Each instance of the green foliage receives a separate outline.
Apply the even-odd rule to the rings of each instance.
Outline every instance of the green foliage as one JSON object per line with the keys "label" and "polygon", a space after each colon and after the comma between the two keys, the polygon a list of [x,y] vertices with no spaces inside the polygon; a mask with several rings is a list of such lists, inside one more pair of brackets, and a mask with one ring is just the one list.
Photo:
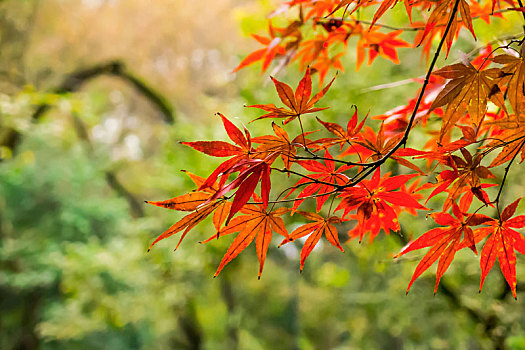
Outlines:
{"label": "green foliage", "polygon": [[[300,247],[293,244],[270,250],[264,276],[259,282],[255,276],[256,255],[253,251],[237,258],[217,279],[210,278],[230,242],[229,237],[209,245],[193,244],[215,233],[197,229],[175,254],[169,242],[146,254],[154,235],[181,217],[155,208],[144,208],[144,216],[133,216],[127,199],[106,181],[110,171],[138,202],[173,197],[193,185],[178,172],[182,169],[206,174],[219,164],[203,158],[177,142],[199,139],[227,139],[213,112],[218,110],[246,122],[256,117],[258,112],[240,107],[261,101],[278,102],[270,84],[261,87],[261,78],[256,72],[241,72],[236,79],[222,77],[236,62],[229,41],[242,42],[229,28],[234,19],[215,15],[238,2],[208,2],[209,12],[196,2],[179,1],[167,5],[160,1],[146,7],[143,1],[108,2],[100,6],[98,15],[83,1],[47,1],[44,7],[35,1],[0,1],[2,39],[0,55],[8,86],[0,96],[0,138],[9,127],[23,133],[17,152],[0,163],[0,349],[280,349],[400,348],[415,349],[492,348],[490,336],[468,312],[481,309],[501,320],[497,330],[510,349],[524,349],[525,320],[522,304],[509,297],[497,299],[504,282],[499,274],[489,274],[484,292],[478,296],[478,265],[461,254],[447,277],[461,300],[455,301],[442,292],[432,298],[432,278],[422,278],[408,297],[403,294],[414,267],[403,258],[395,263],[389,254],[400,247],[396,236],[378,238],[381,244],[345,244],[345,254],[334,254],[328,245],[320,244],[302,275],[297,270]],[[171,97],[178,111],[176,125],[166,125],[146,101],[128,87],[107,77],[93,82],[77,93],[62,96],[47,92],[78,64],[113,56],[116,45],[135,69]],[[386,65],[360,68],[367,80],[356,80],[353,71],[342,73],[330,91],[331,109],[322,115],[334,122],[348,121],[352,104],[359,104],[364,111],[386,111],[418,88],[410,83],[395,89],[367,91],[362,89],[410,77],[414,65],[403,68]],[[183,33],[192,45],[209,32],[210,17],[216,21],[216,42],[206,42],[203,51],[221,48],[217,67],[162,70],[162,52],[175,62],[171,51],[184,58],[176,62],[191,62],[190,43],[175,41],[173,32]],[[126,23],[141,19],[159,31],[144,38],[139,25],[123,28],[113,23]],[[237,12],[248,32],[261,25],[251,22],[253,7],[241,7]],[[47,103],[53,107],[40,123],[30,121],[36,104]],[[403,227],[407,235],[429,229],[431,222],[419,220]],[[86,127],[89,142],[82,138],[75,117]],[[522,192],[521,179],[512,179],[509,188]],[[118,31],[103,33],[95,29],[108,23]],[[297,79],[301,74],[291,68],[282,79]],[[418,62],[415,53],[405,52],[405,61]],[[265,125],[253,123],[250,130],[263,131]],[[34,39],[26,45],[21,32]],[[81,18],[88,23],[87,29],[77,25]],[[139,139],[138,151],[128,145]],[[184,11],[173,11],[175,5],[183,7]],[[39,21],[30,20],[34,10]],[[297,220],[292,229],[303,223]]]}

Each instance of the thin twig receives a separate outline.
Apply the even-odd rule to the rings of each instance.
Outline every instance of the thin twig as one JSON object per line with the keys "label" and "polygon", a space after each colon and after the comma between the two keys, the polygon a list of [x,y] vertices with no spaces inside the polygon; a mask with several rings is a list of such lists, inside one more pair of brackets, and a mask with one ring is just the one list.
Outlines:
{"label": "thin twig", "polygon": [[[420,104],[422,100],[431,75],[449,31],[457,13],[459,2],[461,0],[456,0],[451,14],[448,21],[447,26],[440,41],[430,65],[427,71],[424,82],[411,115],[409,119],[407,127],[400,141],[386,154],[378,160],[370,163],[363,163],[363,166],[368,167],[360,172],[348,183],[343,185],[328,184],[336,188],[332,191],[322,195],[330,194],[341,191],[345,188],[352,187],[359,183],[379,167],[397,151],[402,145],[406,144],[411,129],[413,124]],[[319,180],[311,178],[305,175],[287,170],[289,172],[308,178],[313,181],[319,181]],[[279,201],[279,203],[284,202],[296,201],[298,199],[287,200]],[[283,172],[280,168],[275,170]]]}
{"label": "thin twig", "polygon": [[502,193],[503,188],[505,184],[507,177],[508,174],[512,164],[521,150],[525,144],[525,140],[521,142],[520,146],[516,149],[515,153],[509,163],[505,169],[504,175],[501,183],[499,189],[498,193],[494,201],[495,203],[499,203],[499,200]]}
{"label": "thin twig", "polygon": [[[165,122],[169,124],[173,124],[175,119],[175,111],[166,97],[143,80],[128,70],[123,62],[117,60],[98,64],[72,72],[65,77],[59,86],[53,89],[52,92],[58,94],[65,94],[77,91],[88,82],[96,78],[103,76],[112,76],[120,79],[134,88],[154,106],[161,114]],[[0,141],[0,145],[8,147],[14,152],[21,140],[22,136],[19,131],[12,129]],[[45,101],[37,106],[32,115],[32,121],[37,121],[51,109],[53,106]]]}
{"label": "thin twig", "polygon": [[317,184],[322,184],[330,186],[337,187],[337,185],[330,182],[328,182],[316,179],[311,177],[292,170],[287,169],[271,168],[271,170],[273,170],[284,173],[288,173],[293,174],[299,176],[303,178],[306,178]]}
{"label": "thin twig", "polygon": [[[387,29],[395,30],[412,31],[420,31],[425,30],[425,26],[413,27],[399,27],[391,25],[375,22],[374,25],[375,26]],[[322,19],[327,20],[332,20],[347,22],[362,23],[372,25],[373,22],[369,20],[364,20],[352,18],[346,17],[348,18],[338,17],[316,17],[313,19],[318,20]],[[506,9],[501,9],[494,12],[490,14],[484,14],[472,17],[472,20],[478,19],[485,16],[513,11],[516,9],[510,8],[504,8]],[[448,24],[437,24],[434,28],[438,27],[442,27]],[[518,0],[520,7],[524,7],[521,4],[521,0]],[[457,21],[459,23],[463,22],[463,18]],[[525,13],[523,13],[524,17],[525,19]]]}
{"label": "thin twig", "polygon": [[[365,93],[380,90],[392,88],[405,85],[412,83],[417,83],[416,79],[424,78],[424,76],[420,76],[415,78],[410,78],[388,83],[377,85],[367,88],[360,90],[360,93]],[[477,54],[482,50],[487,47],[502,41],[511,40],[517,39],[522,37],[524,33],[518,33],[513,35],[509,35],[501,38],[495,39],[489,42],[482,46],[477,47],[465,54],[465,58],[469,58]],[[506,45],[501,48],[509,47]],[[457,59],[456,62],[460,62]]]}
{"label": "thin twig", "polygon": [[406,144],[420,104],[424,96],[425,91],[428,84],[434,67],[436,63],[449,31],[457,13],[460,0],[456,0],[445,30],[437,48],[428,70],[422,87],[404,133],[401,139],[388,153],[378,160],[369,164],[374,165],[367,169],[363,170],[351,184],[343,186],[342,188],[352,186],[368,176],[369,175],[395,153],[401,146]]}

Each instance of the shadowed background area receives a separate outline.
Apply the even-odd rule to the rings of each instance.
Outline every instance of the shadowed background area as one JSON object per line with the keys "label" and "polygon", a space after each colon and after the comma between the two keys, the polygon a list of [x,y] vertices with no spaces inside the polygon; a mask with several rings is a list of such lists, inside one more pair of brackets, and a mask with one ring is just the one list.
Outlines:
{"label": "shadowed background area", "polygon": [[[525,348],[523,293],[514,302],[499,271],[489,274],[482,294],[478,294],[479,262],[463,250],[442,281],[438,294],[433,298],[434,274],[426,273],[405,297],[405,289],[420,256],[392,260],[392,256],[411,238],[432,225],[423,218],[402,221],[403,236],[381,234],[373,244],[347,242],[344,254],[322,241],[299,275],[299,244],[276,249],[278,241],[272,242],[261,281],[257,280],[258,263],[253,245],[228,265],[218,278],[211,278],[232,237],[201,245],[196,243],[216,233],[208,220],[192,231],[175,253],[176,237],[161,242],[146,254],[147,247],[158,235],[182,217],[177,213],[143,205],[145,200],[165,200],[193,189],[193,185],[181,168],[205,177],[220,163],[178,143],[183,140],[226,140],[226,135],[215,112],[222,112],[240,127],[259,115],[242,105],[278,102],[268,74],[260,75],[258,65],[233,74],[241,58],[257,46],[247,33],[266,31],[267,15],[277,2],[266,0],[185,1],[181,0],[0,0],[0,349],[350,349],[354,348],[401,349],[458,349]],[[409,81],[389,90],[372,87],[421,75],[425,68],[416,49],[399,50],[402,65],[396,66],[381,59],[355,73],[355,52],[351,42],[344,64],[348,72],[342,72],[322,102],[333,108],[322,113],[322,119],[346,124],[355,103],[362,112],[382,113],[412,98],[419,86]],[[302,73],[293,65],[276,75],[294,86]],[[268,133],[269,122],[248,124],[253,135]],[[523,179],[515,178],[508,183],[508,192],[523,193]],[[525,280],[524,258],[518,257],[517,280]],[[467,34],[458,44],[467,52],[474,44]],[[491,41],[493,33],[479,31],[479,36]],[[313,118],[305,123],[312,130],[319,129]],[[384,18],[405,18],[401,10]],[[346,226],[339,234],[345,242]],[[495,21],[496,28],[510,25]],[[412,137],[421,140],[416,131]]]}

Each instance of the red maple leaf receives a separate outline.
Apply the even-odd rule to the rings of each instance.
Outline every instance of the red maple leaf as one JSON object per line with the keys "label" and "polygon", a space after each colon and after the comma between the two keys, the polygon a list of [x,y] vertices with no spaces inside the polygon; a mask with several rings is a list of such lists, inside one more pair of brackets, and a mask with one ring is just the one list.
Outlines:
{"label": "red maple leaf", "polygon": [[349,120],[345,131],[343,127],[336,123],[325,122],[318,118],[317,119],[328,131],[336,136],[335,138],[323,138],[315,141],[316,145],[317,145],[316,149],[325,148],[330,147],[335,145],[339,145],[341,151],[345,143],[352,147],[352,142],[358,140],[357,136],[360,132],[366,120],[366,117],[357,125],[358,120],[357,115],[357,106],[353,115]]}
{"label": "red maple leaf", "polygon": [[[206,154],[219,157],[234,156],[220,165],[216,169],[200,187],[200,190],[210,186],[220,176],[219,188],[202,206],[207,205],[220,198],[232,190],[237,189],[226,223],[244,206],[252,195],[259,181],[261,182],[262,199],[265,205],[268,206],[270,187],[270,166],[267,159],[259,159],[251,146],[251,138],[249,133],[246,129],[244,134],[232,123],[225,117],[221,114],[219,114],[229,137],[236,145],[221,141],[211,141],[182,142],[182,144],[187,145]],[[228,184],[225,183],[229,175],[236,172],[240,172],[234,180]]]}
{"label": "red maple leaf", "polygon": [[[369,127],[365,127],[364,131],[357,134],[357,139],[352,141],[356,144],[346,149],[340,156],[341,157],[356,153],[359,155],[361,161],[364,162],[370,159],[374,161],[381,159],[397,146],[403,137],[403,134],[397,134],[388,138],[385,134],[384,122],[382,123],[380,129],[376,134],[373,129]],[[397,155],[406,156],[404,149],[398,149],[394,154],[390,156],[390,159],[394,160],[400,164],[422,174],[424,173],[413,163]]]}
{"label": "red maple leaf", "polygon": [[525,239],[523,235],[512,229],[525,227],[525,215],[520,215],[512,218],[515,212],[521,198],[519,198],[504,209],[501,214],[499,219],[492,219],[484,223],[490,226],[480,228],[474,231],[474,240],[477,243],[489,236],[482,249],[480,263],[481,271],[480,292],[486,277],[497,259],[501,270],[512,291],[514,298],[516,298],[516,259],[515,250],[522,254],[525,254]]}
{"label": "red maple leaf", "polygon": [[434,293],[436,293],[441,278],[451,264],[457,250],[466,247],[470,248],[477,253],[475,245],[474,236],[473,232],[470,226],[477,226],[492,219],[482,214],[466,214],[471,204],[471,200],[462,200],[459,206],[453,202],[452,209],[455,219],[452,215],[442,212],[430,214],[436,223],[444,227],[435,228],[425,233],[417,239],[406,246],[394,257],[396,258],[412,251],[428,247],[432,247],[423,258],[417,266],[410,282],[407,288],[407,294],[416,279],[439,259]]}
{"label": "red maple leaf", "polygon": [[354,187],[345,188],[340,196],[342,200],[336,210],[344,210],[343,218],[352,210],[357,210],[358,229],[360,242],[366,232],[370,232],[374,238],[382,228],[387,234],[390,230],[395,231],[400,231],[398,219],[396,212],[388,203],[397,206],[401,206],[409,208],[425,209],[412,195],[402,191],[394,191],[418,174],[408,175],[402,175],[391,177],[389,173],[385,174],[381,179],[379,167],[370,180],[363,180]]}
{"label": "red maple leaf", "polygon": [[486,166],[481,166],[482,154],[477,154],[473,157],[466,148],[460,148],[463,158],[456,155],[444,154],[432,154],[443,164],[453,169],[445,170],[438,175],[438,181],[437,186],[429,196],[426,201],[428,202],[432,197],[447,190],[448,194],[443,206],[444,212],[459,198],[462,193],[469,190],[481,201],[487,205],[489,202],[488,196],[482,188],[481,179],[496,178]]}
{"label": "red maple leaf", "polygon": [[[213,185],[219,176],[223,176],[219,184],[221,187],[227,179],[226,175],[232,172],[232,168],[242,160],[247,160],[253,158],[253,149],[251,143],[251,135],[245,127],[244,132],[242,132],[222,114],[218,113],[221,118],[225,129],[229,137],[235,144],[231,144],[223,141],[207,141],[185,142],[180,143],[191,147],[205,154],[217,157],[233,157],[220,164],[199,188],[200,190]],[[237,166],[237,171],[239,170]]]}
{"label": "red maple leaf", "polygon": [[308,184],[299,194],[296,201],[294,202],[293,211],[304,201],[304,199],[317,193],[322,196],[317,196],[317,211],[320,211],[329,196],[327,193],[335,189],[335,185],[344,185],[349,181],[349,177],[343,173],[352,167],[350,166],[344,165],[335,170],[335,162],[332,160],[333,158],[328,151],[325,151],[325,164],[314,160],[297,161],[297,163],[309,172],[308,176],[301,179],[294,185],[292,189],[285,198],[289,197],[301,184]]}

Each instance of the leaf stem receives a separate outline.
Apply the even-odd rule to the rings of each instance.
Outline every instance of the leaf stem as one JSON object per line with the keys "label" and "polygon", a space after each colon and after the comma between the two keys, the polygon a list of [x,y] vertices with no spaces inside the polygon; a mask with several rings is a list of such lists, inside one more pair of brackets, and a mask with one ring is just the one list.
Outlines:
{"label": "leaf stem", "polygon": [[369,168],[364,170],[356,176],[358,178],[350,183],[339,188],[341,188],[354,186],[369,175],[379,167],[398,150],[401,146],[406,144],[420,104],[423,98],[427,86],[428,86],[431,75],[447,36],[453,23],[457,13],[460,0],[455,0],[454,6],[448,20],[447,25],[426,74],[424,82],[409,120],[402,138],[390,151],[377,161],[368,163]]}
{"label": "leaf stem", "polygon": [[504,175],[497,195],[493,203],[499,204],[499,200],[501,196],[502,192],[504,186],[510,169],[512,164],[521,150],[525,144],[525,140],[523,141],[522,141],[520,145],[516,148],[515,153],[509,163],[505,169]]}
{"label": "leaf stem", "polygon": [[[379,23],[377,22],[373,25],[378,27],[392,30],[415,31],[420,31],[425,30],[425,26],[413,27],[399,27],[387,24]],[[352,18],[336,17],[316,17],[313,19],[319,21],[320,19],[333,20],[331,19],[346,22],[362,23],[372,25],[373,22],[370,20],[364,20]],[[493,12],[490,15],[514,11],[516,11],[512,8],[501,9]],[[472,20],[478,19],[489,14],[483,14],[476,16],[472,17]],[[442,27],[447,24],[439,24],[434,27]],[[520,7],[523,7],[520,0],[518,0]],[[463,22],[463,18],[457,21],[459,23]],[[524,17],[525,20],[525,13],[522,13]]]}

